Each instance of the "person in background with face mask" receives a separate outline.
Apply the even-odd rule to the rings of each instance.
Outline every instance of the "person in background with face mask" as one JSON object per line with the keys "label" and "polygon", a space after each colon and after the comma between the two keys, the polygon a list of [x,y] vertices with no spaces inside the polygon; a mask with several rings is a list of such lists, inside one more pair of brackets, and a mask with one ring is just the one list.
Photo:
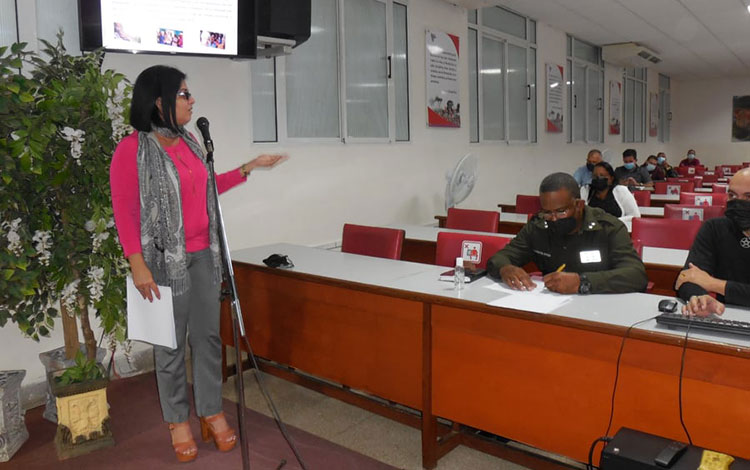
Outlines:
{"label": "person in background with face mask", "polygon": [[653,183],[649,174],[645,167],[639,167],[637,163],[637,152],[633,149],[626,149],[623,153],[623,166],[618,167],[615,171],[615,175],[619,183],[632,188],[636,186],[653,187]]}
{"label": "person in background with face mask", "polygon": [[587,155],[586,164],[580,167],[574,172],[573,176],[580,187],[591,183],[592,177],[592,173],[594,166],[603,160],[601,152],[597,149],[591,149]]}
{"label": "person in background with face mask", "polygon": [[[729,184],[727,205],[724,217],[709,219],[703,223],[691,247],[685,267],[678,277],[675,286],[678,291],[678,296],[688,302],[683,308],[683,314],[703,316],[724,313],[724,303],[750,307],[750,167],[741,170],[732,177]],[[715,294],[716,298],[711,297],[711,293]]]}
{"label": "person in background with face mask", "polygon": [[696,158],[695,150],[691,149],[687,151],[687,157],[680,162],[679,166],[701,166],[700,160]]}
{"label": "person in background with face mask", "polygon": [[657,164],[662,170],[666,178],[680,177],[676,170],[667,162],[666,156],[664,152],[659,152],[657,155]]}
{"label": "person in background with face mask", "polygon": [[648,171],[652,181],[662,181],[667,179],[662,168],[658,164],[658,158],[654,155],[650,155],[647,159],[643,166]]}
{"label": "person in background with face mask", "polygon": [[609,163],[605,162],[601,162],[595,166],[593,172],[593,178],[591,184],[581,187],[581,197],[589,207],[597,207],[625,222],[630,220],[634,217],[640,217],[640,213],[634,195],[625,187],[618,184],[614,175],[614,171]]}
{"label": "person in background with face mask", "polygon": [[542,210],[527,223],[510,243],[491,257],[487,264],[487,272],[492,278],[500,279],[512,289],[523,290],[533,289],[536,285],[526,271],[520,268],[532,260],[544,274],[544,286],[551,291],[566,294],[580,294],[619,293],[644,291],[648,282],[644,265],[634,249],[626,227],[621,221],[600,209],[586,206],[581,197],[579,186],[571,175],[564,173],[553,173],[542,180],[539,191]]}

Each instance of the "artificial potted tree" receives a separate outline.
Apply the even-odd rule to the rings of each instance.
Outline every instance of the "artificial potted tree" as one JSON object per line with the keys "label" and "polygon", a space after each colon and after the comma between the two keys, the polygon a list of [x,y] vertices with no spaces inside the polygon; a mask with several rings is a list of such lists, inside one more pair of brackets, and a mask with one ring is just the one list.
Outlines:
{"label": "artificial potted tree", "polygon": [[[82,348],[88,361],[96,360],[97,342],[89,319],[92,312],[111,341],[125,341],[126,308],[125,279],[128,268],[117,239],[110,199],[109,176],[110,160],[117,143],[129,130],[124,119],[124,110],[128,107],[129,84],[123,75],[101,68],[103,51],[74,57],[65,52],[61,32],[55,45],[45,41],[42,53],[27,52],[24,42],[0,49],[0,167],[0,326],[13,321],[25,336],[35,340],[48,335],[60,316],[65,338],[64,357],[71,362]],[[79,344],[78,323],[84,340]]]}

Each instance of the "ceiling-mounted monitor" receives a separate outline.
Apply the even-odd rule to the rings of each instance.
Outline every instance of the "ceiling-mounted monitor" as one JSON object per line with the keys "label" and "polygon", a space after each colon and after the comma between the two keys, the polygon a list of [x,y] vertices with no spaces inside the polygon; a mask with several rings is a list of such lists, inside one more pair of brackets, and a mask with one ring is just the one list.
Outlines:
{"label": "ceiling-mounted monitor", "polygon": [[88,51],[102,47],[108,51],[195,55],[255,58],[257,49],[256,13],[255,0],[78,0],[81,50]]}

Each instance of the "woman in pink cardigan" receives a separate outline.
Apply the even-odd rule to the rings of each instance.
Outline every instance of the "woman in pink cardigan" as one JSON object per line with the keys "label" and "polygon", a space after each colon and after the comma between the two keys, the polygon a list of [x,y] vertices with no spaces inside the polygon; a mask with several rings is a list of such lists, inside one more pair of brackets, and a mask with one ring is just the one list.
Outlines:
{"label": "woman in pink cardigan", "polygon": [[172,67],[154,66],[143,71],[136,80],[130,109],[130,124],[137,130],[122,140],[114,153],[110,170],[113,209],[119,237],[130,266],[134,284],[145,299],[160,298],[158,284],[172,288],[177,349],[153,346],[159,395],[164,419],[169,425],[173,445],[178,461],[190,461],[196,458],[197,449],[188,420],[190,407],[185,366],[185,342],[188,329],[191,348],[196,413],[200,418],[202,439],[213,440],[218,450],[229,451],[236,445],[236,434],[228,424],[222,412],[221,342],[219,334],[220,288],[222,273],[215,198],[212,186],[214,178],[220,193],[244,182],[255,167],[273,167],[283,156],[277,155],[262,155],[232,171],[217,175],[209,173],[203,150],[193,135],[183,128],[191,119],[194,100],[187,87],[184,73]]}

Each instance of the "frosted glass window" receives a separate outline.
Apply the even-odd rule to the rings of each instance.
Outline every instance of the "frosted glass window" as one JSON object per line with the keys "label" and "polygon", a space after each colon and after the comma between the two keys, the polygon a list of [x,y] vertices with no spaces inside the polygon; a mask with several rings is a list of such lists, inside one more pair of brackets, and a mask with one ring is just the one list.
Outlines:
{"label": "frosted glass window", "polygon": [[670,142],[670,124],[669,115],[671,108],[670,93],[667,91],[660,91],[660,119],[659,138],[660,142]]}
{"label": "frosted glass window", "polygon": [[587,71],[587,128],[587,140],[590,142],[600,142],[603,116],[603,106],[601,96],[602,92],[602,75],[600,71],[596,69],[590,68]]}
{"label": "frosted glass window", "polygon": [[337,11],[336,0],[314,0],[312,4],[311,27],[311,35],[309,40],[295,49],[294,53],[286,57],[286,93],[287,135],[291,138],[340,138],[339,101],[338,57]]}
{"label": "frosted glass window", "polygon": [[573,79],[572,88],[573,94],[572,99],[573,113],[573,141],[578,142],[585,141],[586,137],[586,86],[585,82],[586,76],[586,70],[584,66],[575,64],[573,70]]}
{"label": "frosted glass window", "polygon": [[503,43],[487,37],[482,37],[482,64],[481,68],[482,98],[483,140],[505,140],[505,125],[504,112],[505,108],[503,71],[504,67],[504,54]]}
{"label": "frosted glass window", "polygon": [[634,85],[634,132],[633,134],[635,142],[645,142],[644,133],[645,114],[644,86],[642,83],[636,82]]}
{"label": "frosted glass window", "polygon": [[348,135],[352,137],[383,138],[388,136],[388,98],[385,5],[377,0],[349,0],[344,4],[345,22],[346,110]]}
{"label": "frosted glass window", "polygon": [[646,99],[647,95],[646,68],[630,68],[625,70],[624,77],[625,86],[623,98],[624,102],[623,137],[623,142],[645,142],[646,138],[645,132],[646,120]]}
{"label": "frosted glass window", "polygon": [[536,21],[532,20],[529,20],[529,24],[528,37],[529,42],[533,44],[536,44]]}
{"label": "frosted glass window", "polygon": [[48,41],[54,45],[57,41],[57,34],[60,29],[64,31],[63,40],[64,46],[69,54],[74,55],[80,55],[80,49],[78,17],[77,13],[78,9],[77,0],[36,0],[37,32],[37,37]]}
{"label": "frosted glass window", "polygon": [[407,24],[407,7],[401,4],[393,3],[393,34],[394,38],[393,53],[393,77],[395,88],[395,99],[396,141],[408,141],[410,138],[409,125],[409,101],[408,78],[408,47]]}
{"label": "frosted glass window", "polygon": [[578,58],[594,64],[599,64],[599,48],[595,46],[588,44],[578,40],[574,40],[574,56]]}
{"label": "frosted glass window", "polygon": [[527,72],[527,52],[526,48],[508,44],[508,68],[507,72],[508,84],[508,140],[515,141],[519,140],[524,141],[528,140],[528,103]]}
{"label": "frosted glass window", "polygon": [[531,111],[529,118],[530,123],[529,134],[529,140],[532,142],[537,142],[537,130],[536,107],[537,103],[536,90],[536,49],[532,48],[529,48],[530,57],[529,70],[529,75],[530,93],[531,99],[529,108]]}
{"label": "frosted glass window", "polygon": [[527,39],[526,30],[526,18],[503,8],[497,7],[488,7],[482,9],[482,25],[504,32],[523,39]]}
{"label": "frosted glass window", "polygon": [[469,68],[469,89],[470,93],[469,97],[470,123],[470,142],[479,142],[479,110],[478,87],[478,68],[477,31],[470,28],[468,32]]}
{"label": "frosted glass window", "polygon": [[670,77],[660,74],[659,75],[659,88],[662,89],[669,90],[670,88]]}
{"label": "frosted glass window", "polygon": [[0,0],[0,47],[4,46],[8,46],[18,41],[18,36],[15,0]]}
{"label": "frosted glass window", "polygon": [[275,72],[275,59],[271,58],[254,60],[251,64],[252,109],[253,139],[254,142],[277,142],[277,136],[276,101]]}
{"label": "frosted glass window", "polygon": [[625,81],[624,94],[624,105],[623,134],[625,142],[634,142],[634,130],[635,124],[634,119],[635,115],[634,110],[634,95],[635,81],[626,79]]}
{"label": "frosted glass window", "polygon": [[472,24],[477,24],[477,14],[478,10],[469,10],[468,13],[468,22]]}

